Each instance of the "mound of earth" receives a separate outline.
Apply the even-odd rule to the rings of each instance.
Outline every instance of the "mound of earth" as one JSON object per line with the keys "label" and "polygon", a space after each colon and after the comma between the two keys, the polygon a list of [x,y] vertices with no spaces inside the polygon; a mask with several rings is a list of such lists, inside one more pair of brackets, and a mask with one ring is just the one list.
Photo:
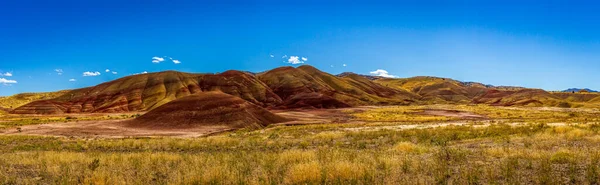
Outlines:
{"label": "mound of earth", "polygon": [[101,84],[96,86],[73,90],[66,93],[58,97],[46,100],[32,102],[15,109],[11,113],[22,114],[43,114],[66,113],[108,113],[121,112],[144,111],[151,110],[175,99],[202,92],[209,91],[218,91],[237,96],[252,103],[266,107],[277,105],[281,103],[281,99],[275,94],[263,83],[251,74],[232,70],[217,74],[194,74],[171,71],[134,75]]}
{"label": "mound of earth", "polygon": [[186,128],[199,127],[224,126],[232,129],[241,128],[261,128],[270,124],[289,121],[285,118],[274,114],[263,108],[238,97],[220,92],[205,92],[180,98],[165,104],[127,123],[128,126],[137,127],[164,128]]}

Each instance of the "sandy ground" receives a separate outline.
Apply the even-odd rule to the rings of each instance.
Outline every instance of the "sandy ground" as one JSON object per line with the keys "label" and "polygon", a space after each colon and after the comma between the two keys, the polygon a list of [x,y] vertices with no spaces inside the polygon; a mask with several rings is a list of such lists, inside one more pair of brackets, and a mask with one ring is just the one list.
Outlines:
{"label": "sandy ground", "polygon": [[137,137],[154,137],[161,136],[184,137],[196,137],[208,135],[225,131],[228,131],[228,128],[224,126],[220,127],[216,126],[211,127],[176,129],[164,129],[158,130],[154,129],[134,128],[125,126],[124,122],[128,120],[107,120],[103,121],[86,121],[62,123],[52,123],[46,124],[22,126],[20,131],[15,128],[0,131],[0,135],[43,135],[52,136],[75,137],[91,137],[114,138]]}

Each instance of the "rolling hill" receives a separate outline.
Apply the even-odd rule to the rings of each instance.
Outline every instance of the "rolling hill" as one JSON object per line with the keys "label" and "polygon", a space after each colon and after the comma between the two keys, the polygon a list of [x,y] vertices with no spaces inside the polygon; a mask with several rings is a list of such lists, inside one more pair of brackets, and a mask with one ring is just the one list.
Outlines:
{"label": "rolling hill", "polygon": [[393,104],[400,104],[414,102],[415,96],[410,93],[403,90],[390,88],[376,83],[362,76],[354,75],[343,77],[338,77],[321,71],[311,66],[304,65],[297,68],[289,67],[283,67],[271,70],[264,73],[258,74],[258,78],[270,87],[275,93],[281,97],[284,102],[283,107],[288,108],[306,107],[329,108],[344,107],[362,105]]}
{"label": "rolling hill", "polygon": [[32,93],[22,93],[10,96],[2,97],[0,97],[0,110],[9,111],[14,108],[16,108],[24,105],[33,101],[56,98],[70,91],[68,90],[65,90],[61,91],[54,92]]}
{"label": "rolling hill", "polygon": [[32,94],[26,96],[36,98],[17,98],[25,95],[16,95],[8,98],[12,101],[0,101],[0,104],[23,105],[10,112],[18,114],[46,114],[96,112],[115,112],[148,111],[179,98],[208,91],[218,91],[235,96],[261,107],[279,109],[302,108],[334,108],[369,105],[440,104],[486,104],[502,106],[549,106],[572,107],[598,107],[600,102],[599,93],[583,92],[579,93],[548,92],[543,90],[518,87],[499,87],[473,82],[463,82],[446,78],[422,76],[409,78],[393,78],[373,77],[351,73],[343,73],[339,75],[332,75],[307,65],[297,67],[282,67],[259,73],[252,73],[232,70],[216,74],[197,74],[172,71],[135,75],[126,77],[91,87],[47,94]]}
{"label": "rolling hill", "polygon": [[231,129],[240,128],[261,128],[270,124],[288,121],[286,118],[276,115],[261,107],[235,96],[219,92],[214,91],[212,92],[203,92],[187,96],[180,98],[158,107],[143,115],[127,123],[130,127],[163,128],[188,128],[199,127],[224,126]]}
{"label": "rolling hill", "polygon": [[56,98],[45,100],[35,101],[15,109],[10,113],[23,114],[45,114],[68,113],[95,112],[116,112],[147,111],[181,97],[205,91],[220,91],[243,98],[248,101],[258,105],[267,107],[281,104],[281,99],[253,75],[247,73],[236,71],[228,71],[218,74],[194,74],[171,71],[136,75],[126,77],[91,87],[73,90]]}

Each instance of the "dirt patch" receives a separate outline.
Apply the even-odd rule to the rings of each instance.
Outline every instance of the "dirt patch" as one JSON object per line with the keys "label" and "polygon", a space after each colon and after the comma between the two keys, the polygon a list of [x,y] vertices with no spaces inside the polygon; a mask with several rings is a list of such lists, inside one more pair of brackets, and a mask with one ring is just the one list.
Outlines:
{"label": "dirt patch", "polygon": [[223,126],[218,126],[178,129],[153,129],[135,128],[127,127],[125,122],[129,120],[109,120],[105,121],[86,121],[63,123],[54,123],[38,125],[30,125],[20,127],[20,131],[15,128],[0,130],[0,135],[35,135],[52,136],[75,137],[91,137],[114,138],[137,137],[169,136],[174,137],[198,137],[230,130],[230,128]]}
{"label": "dirt patch", "polygon": [[486,116],[473,113],[455,110],[435,109],[422,109],[421,112],[417,112],[413,114],[424,115],[443,116],[448,117],[452,117],[464,119],[484,119],[488,118]]}

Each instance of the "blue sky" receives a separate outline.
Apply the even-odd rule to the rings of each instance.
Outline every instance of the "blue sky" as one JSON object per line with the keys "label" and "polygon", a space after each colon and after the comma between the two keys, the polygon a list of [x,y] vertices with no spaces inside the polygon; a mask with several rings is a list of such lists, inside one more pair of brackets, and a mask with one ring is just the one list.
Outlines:
{"label": "blue sky", "polygon": [[[189,72],[219,72],[232,69],[258,72],[282,66],[298,66],[287,62],[293,56],[324,71],[335,74],[347,71],[365,74],[381,69],[394,76],[403,77],[430,75],[497,85],[510,85],[557,90],[578,87],[600,89],[600,35],[600,15],[596,9],[600,6],[592,1],[485,1],[308,1],[138,1],[122,0],[54,1],[17,0],[0,2],[0,96],[26,92],[52,91],[90,86],[136,73],[175,70]],[[166,59],[158,63],[151,62],[154,56]],[[97,76],[84,76],[84,72],[99,73]],[[169,57],[182,62],[176,65]]]}

